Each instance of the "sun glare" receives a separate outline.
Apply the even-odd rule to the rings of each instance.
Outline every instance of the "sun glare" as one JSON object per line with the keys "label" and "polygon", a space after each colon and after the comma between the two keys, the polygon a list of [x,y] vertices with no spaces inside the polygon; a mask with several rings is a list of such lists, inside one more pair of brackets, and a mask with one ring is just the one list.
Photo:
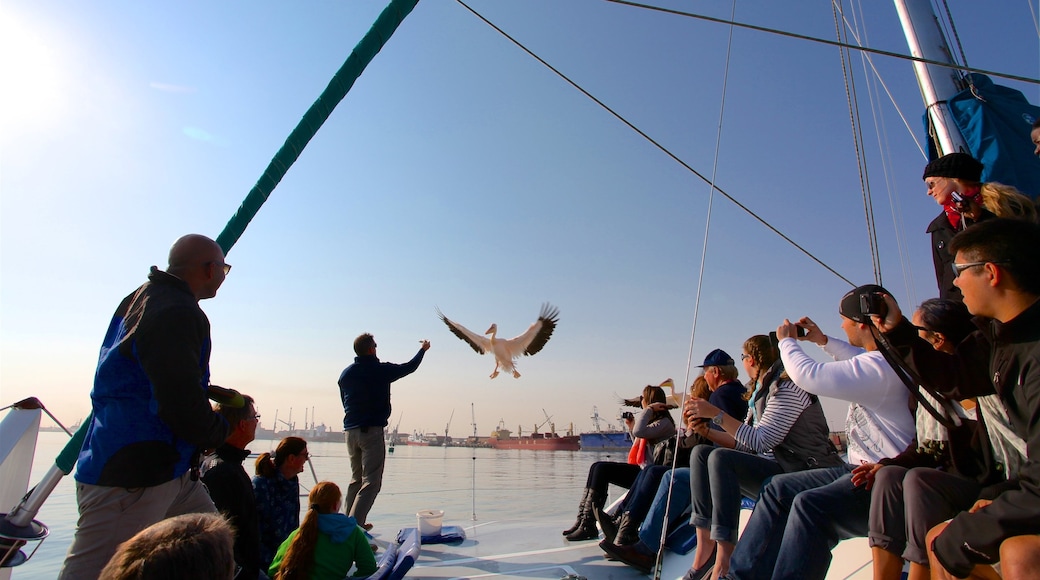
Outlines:
{"label": "sun glare", "polygon": [[48,38],[43,30],[8,10],[0,9],[0,83],[4,87],[0,94],[0,118],[2,122],[4,139],[16,137],[20,134],[59,122],[65,102],[60,57],[61,47],[53,34]]}

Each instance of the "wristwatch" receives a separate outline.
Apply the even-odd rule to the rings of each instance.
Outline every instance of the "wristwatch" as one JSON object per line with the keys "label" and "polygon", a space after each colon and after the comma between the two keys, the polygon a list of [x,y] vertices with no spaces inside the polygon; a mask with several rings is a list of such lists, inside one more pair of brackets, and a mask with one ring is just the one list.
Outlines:
{"label": "wristwatch", "polygon": [[711,421],[714,425],[722,427],[724,414],[721,410],[717,415],[712,418]]}

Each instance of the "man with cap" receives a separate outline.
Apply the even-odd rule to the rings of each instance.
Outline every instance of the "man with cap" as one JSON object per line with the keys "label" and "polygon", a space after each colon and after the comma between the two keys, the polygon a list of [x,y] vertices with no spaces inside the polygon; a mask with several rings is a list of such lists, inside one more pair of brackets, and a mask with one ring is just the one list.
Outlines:
{"label": "man with cap", "polygon": [[948,249],[948,245],[955,234],[978,222],[995,216],[983,206],[981,192],[981,176],[984,166],[970,155],[963,153],[951,153],[938,158],[927,164],[923,174],[928,193],[944,210],[928,226],[927,231],[930,235],[935,272],[941,298],[961,300],[961,292],[953,283],[954,278],[950,265],[954,260]]}
{"label": "man with cap", "polygon": [[[775,475],[761,492],[754,511],[734,552],[728,577],[742,579],[759,578],[824,579],[831,560],[830,550],[842,539],[867,536],[870,499],[869,486],[878,461],[901,453],[914,438],[914,419],[908,407],[908,391],[876,346],[869,314],[872,299],[880,300],[888,292],[878,285],[864,285],[849,292],[840,300],[839,311],[847,342],[824,334],[811,319],[804,317],[795,324],[787,320],[777,329],[781,359],[790,378],[806,392],[850,402],[846,423],[849,464]],[[835,361],[820,364],[803,351],[799,340],[814,342]],[[798,327],[805,330],[804,337],[798,337]]]}
{"label": "man with cap", "polygon": [[[703,368],[704,377],[711,392],[708,401],[723,412],[741,421],[745,418],[748,410],[748,403],[745,399],[746,388],[738,381],[738,372],[733,358],[721,349],[715,349],[708,354],[699,368]],[[716,430],[722,429],[718,426],[711,423],[710,427]]]}

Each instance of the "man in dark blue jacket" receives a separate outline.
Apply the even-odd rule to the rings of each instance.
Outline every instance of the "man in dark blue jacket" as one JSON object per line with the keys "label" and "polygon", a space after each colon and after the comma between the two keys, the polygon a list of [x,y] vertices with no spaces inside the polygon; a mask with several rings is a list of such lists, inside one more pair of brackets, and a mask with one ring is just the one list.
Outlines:
{"label": "man in dark blue jacket", "polygon": [[371,529],[371,524],[367,523],[367,517],[381,488],[385,456],[385,445],[383,429],[387,424],[391,413],[390,390],[391,383],[415,371],[423,359],[424,354],[430,347],[429,341],[423,341],[420,349],[410,362],[402,364],[380,362],[376,354],[377,345],[372,334],[364,333],[354,340],[355,362],[344,370],[338,381],[344,412],[344,430],[351,466],[351,477],[344,503],[344,511],[366,529]]}
{"label": "man in dark blue jacket", "polygon": [[229,423],[212,410],[207,399],[209,386],[210,324],[198,301],[214,297],[230,269],[218,244],[205,236],[193,234],[180,237],[171,248],[166,272],[153,266],[146,282],[122,301],[111,321],[103,343],[91,395],[93,415],[78,459],[75,477],[80,519],[59,579],[96,578],[121,542],[162,519],[187,513],[214,512],[214,506],[198,477],[200,451],[220,446],[229,434]]}

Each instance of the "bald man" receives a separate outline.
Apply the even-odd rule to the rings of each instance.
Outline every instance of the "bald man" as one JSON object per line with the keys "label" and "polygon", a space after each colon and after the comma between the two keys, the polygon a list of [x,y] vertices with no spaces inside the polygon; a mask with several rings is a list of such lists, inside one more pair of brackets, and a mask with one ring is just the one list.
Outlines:
{"label": "bald man", "polygon": [[218,244],[205,236],[193,234],[178,239],[170,250],[167,271],[152,267],[146,282],[124,299],[116,310],[103,342],[91,395],[93,415],[78,460],[75,474],[79,515],[77,529],[59,577],[63,579],[96,578],[120,543],[156,522],[182,514],[216,511],[198,476],[200,451],[218,447],[229,437],[229,423],[211,408],[207,398],[211,344],[209,321],[197,302],[214,297],[230,269]]}

